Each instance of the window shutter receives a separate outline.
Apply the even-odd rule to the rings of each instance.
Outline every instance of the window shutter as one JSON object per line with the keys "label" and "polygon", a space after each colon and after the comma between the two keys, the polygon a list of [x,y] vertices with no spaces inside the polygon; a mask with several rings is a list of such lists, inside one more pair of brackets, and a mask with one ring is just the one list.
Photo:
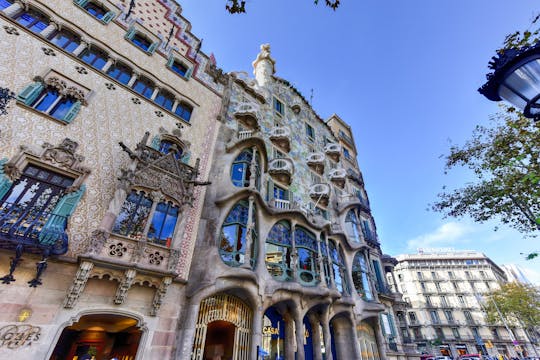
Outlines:
{"label": "window shutter", "polygon": [[394,319],[393,315],[389,314],[388,315],[388,320],[390,325],[390,329],[392,333],[392,336],[396,337],[397,334],[396,329],[394,323]]}
{"label": "window shutter", "polygon": [[76,101],[71,107],[66,114],[63,119],[66,123],[70,123],[73,120],[80,110],[81,106],[81,102],[80,101]]}
{"label": "window shutter", "polygon": [[284,192],[284,200],[286,200],[290,201],[290,191],[287,189],[285,189]]}
{"label": "window shutter", "polygon": [[191,67],[186,71],[185,76],[185,78],[189,79],[192,75],[193,69],[193,67]]}
{"label": "window shutter", "polygon": [[85,192],[86,186],[82,185],[79,190],[64,195],[57,204],[50,217],[43,227],[39,236],[39,242],[43,245],[52,245],[59,240],[59,234],[63,234],[67,224],[67,220],[74,210],[76,206]]}
{"label": "window shutter", "polygon": [[127,32],[125,36],[126,39],[132,40],[133,38],[136,33],[136,32],[135,28],[130,28]]}
{"label": "window shutter", "polygon": [[147,53],[153,54],[157,48],[159,44],[159,42],[156,42],[152,43],[148,49]]}
{"label": "window shutter", "polygon": [[109,23],[115,18],[116,14],[115,12],[111,11],[110,11],[106,13],[101,20],[103,23],[107,24]]}
{"label": "window shutter", "polygon": [[5,158],[0,160],[0,199],[2,199],[12,186],[13,182],[5,175],[4,171],[4,167],[8,160],[9,159]]}
{"label": "window shutter", "polygon": [[182,162],[186,164],[189,164],[190,159],[191,155],[191,153],[189,152],[187,152],[183,154],[180,160]]}
{"label": "window shutter", "polygon": [[386,331],[383,318],[383,314],[379,313],[379,324],[382,331],[383,335],[387,335],[386,332]]}
{"label": "window shutter", "polygon": [[22,102],[26,105],[30,106],[37,98],[40,94],[44,87],[44,84],[40,82],[34,82],[26,87],[18,94],[16,98],[17,100]]}
{"label": "window shutter", "polygon": [[274,198],[274,184],[272,180],[273,179],[268,179],[267,186],[267,199],[268,201],[272,201]]}
{"label": "window shutter", "polygon": [[151,147],[156,150],[159,151],[160,147],[160,137],[159,135],[155,135],[152,139],[150,147]]}
{"label": "window shutter", "polygon": [[170,56],[167,62],[167,67],[171,68],[173,66],[174,60],[175,60],[173,56]]}

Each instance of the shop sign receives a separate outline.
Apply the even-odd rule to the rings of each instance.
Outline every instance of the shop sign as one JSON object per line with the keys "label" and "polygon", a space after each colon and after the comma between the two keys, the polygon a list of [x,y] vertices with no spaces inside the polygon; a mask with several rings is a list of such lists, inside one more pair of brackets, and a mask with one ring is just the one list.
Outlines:
{"label": "shop sign", "polygon": [[262,331],[263,335],[279,335],[279,330],[280,329],[269,326],[264,326]]}
{"label": "shop sign", "polygon": [[4,347],[10,349],[17,349],[24,346],[30,346],[33,342],[38,341],[41,335],[41,327],[24,324],[18,325],[14,324],[12,325],[7,325],[1,328],[0,329],[0,348]]}

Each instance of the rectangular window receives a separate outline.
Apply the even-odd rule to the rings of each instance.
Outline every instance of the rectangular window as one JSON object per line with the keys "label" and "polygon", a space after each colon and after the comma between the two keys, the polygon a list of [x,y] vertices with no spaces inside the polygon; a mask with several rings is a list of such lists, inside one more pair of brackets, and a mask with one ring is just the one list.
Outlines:
{"label": "rectangular window", "polygon": [[288,190],[282,188],[276,185],[274,185],[274,192],[273,190],[274,195],[274,199],[285,200],[289,200]]}
{"label": "rectangular window", "polygon": [[423,278],[423,274],[421,272],[417,272],[417,278],[420,280],[424,279]]}
{"label": "rectangular window", "polygon": [[281,101],[274,97],[273,100],[274,112],[281,116],[285,115],[284,114],[284,105]]}
{"label": "rectangular window", "polygon": [[431,272],[431,275],[432,279],[437,279],[437,276],[435,272]]}
{"label": "rectangular window", "polygon": [[460,335],[459,330],[458,328],[452,328],[452,332],[454,336],[456,339],[460,339]]}
{"label": "rectangular window", "polygon": [[441,296],[440,299],[441,305],[446,307],[447,305],[448,307],[448,303],[447,300],[445,296]]}
{"label": "rectangular window", "polygon": [[310,141],[314,141],[315,138],[313,126],[312,128],[309,124],[305,123],[305,129],[306,135]]}
{"label": "rectangular window", "polygon": [[444,311],[446,319],[450,322],[454,320],[452,311],[448,310],[446,310]]}
{"label": "rectangular window", "polygon": [[430,317],[433,323],[438,324],[436,323],[440,323],[440,319],[437,311],[436,310],[432,310],[431,312],[430,310]]}
{"label": "rectangular window", "polygon": [[352,160],[352,158],[348,149],[344,147],[343,148],[343,153],[345,158],[349,160]]}
{"label": "rectangular window", "polygon": [[425,296],[426,305],[431,306],[432,306],[431,297],[429,296]]}
{"label": "rectangular window", "polygon": [[449,278],[450,279],[454,279],[455,277],[454,273],[451,271],[448,272]]}
{"label": "rectangular window", "polygon": [[458,298],[458,302],[459,300],[460,305],[464,305],[466,304],[463,296],[459,295]]}

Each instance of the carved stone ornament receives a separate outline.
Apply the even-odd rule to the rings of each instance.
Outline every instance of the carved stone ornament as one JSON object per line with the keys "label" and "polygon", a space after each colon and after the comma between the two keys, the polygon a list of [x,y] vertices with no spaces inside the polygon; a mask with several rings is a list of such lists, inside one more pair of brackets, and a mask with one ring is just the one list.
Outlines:
{"label": "carved stone ornament", "polygon": [[94,230],[92,233],[90,238],[88,242],[87,241],[86,253],[91,254],[99,254],[104,246],[106,242],[109,237],[108,233],[102,230]]}
{"label": "carved stone ornament", "polygon": [[212,78],[214,82],[224,85],[227,85],[228,81],[228,74],[224,73],[222,69],[217,67],[216,65],[210,62],[208,62],[206,67],[206,71]]}
{"label": "carved stone ornament", "polygon": [[79,268],[72,284],[67,294],[63,304],[64,308],[73,308],[73,307],[82,293],[93,269],[94,265],[92,262],[87,261],[83,261],[79,266]]}
{"label": "carved stone ornament", "polygon": [[137,273],[136,270],[132,269],[127,269],[124,274],[124,276],[118,287],[115,295],[114,302],[116,304],[122,304],[125,300],[127,296],[127,293],[129,289],[132,285],[134,280]]}
{"label": "carved stone ornament", "polygon": [[158,311],[160,308],[163,302],[163,300],[167,292],[168,288],[172,282],[172,278],[170,277],[164,277],[160,285],[156,291],[152,304],[152,307],[150,311],[150,315],[152,316],[156,316]]}
{"label": "carved stone ornament", "polygon": [[25,145],[21,145],[17,154],[4,165],[4,172],[11,180],[15,180],[19,178],[27,164],[30,157],[35,162],[39,162],[53,166],[53,167],[62,168],[77,176],[75,183],[68,191],[74,191],[83,183],[85,179],[90,173],[90,169],[83,166],[84,156],[76,153],[78,143],[66,137],[60,144],[55,145],[45,142],[39,149],[37,146]]}
{"label": "carved stone ornament", "polygon": [[176,272],[177,267],[180,259],[181,251],[176,249],[172,249],[171,248],[168,262],[167,269],[170,272]]}

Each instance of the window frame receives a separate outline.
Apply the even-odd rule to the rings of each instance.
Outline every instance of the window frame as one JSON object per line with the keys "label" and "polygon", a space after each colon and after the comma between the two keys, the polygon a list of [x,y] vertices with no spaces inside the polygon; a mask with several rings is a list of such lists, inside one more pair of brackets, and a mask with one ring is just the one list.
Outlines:
{"label": "window frame", "polygon": [[[149,32],[144,29],[141,26],[135,25],[130,27],[124,36],[125,40],[127,41],[144,53],[150,56],[153,55],[161,43],[161,40]],[[134,41],[135,38],[139,38],[142,40],[148,41],[148,48],[144,48]]]}
{"label": "window frame", "polygon": [[[99,22],[104,25],[108,24],[115,19],[118,13],[120,13],[116,7],[108,1],[104,1],[84,0],[73,0],[73,3],[88,15]],[[102,17],[100,18],[91,13],[86,7],[88,4],[92,4],[97,7],[101,8],[104,12]],[[110,9],[115,9],[115,11]]]}

